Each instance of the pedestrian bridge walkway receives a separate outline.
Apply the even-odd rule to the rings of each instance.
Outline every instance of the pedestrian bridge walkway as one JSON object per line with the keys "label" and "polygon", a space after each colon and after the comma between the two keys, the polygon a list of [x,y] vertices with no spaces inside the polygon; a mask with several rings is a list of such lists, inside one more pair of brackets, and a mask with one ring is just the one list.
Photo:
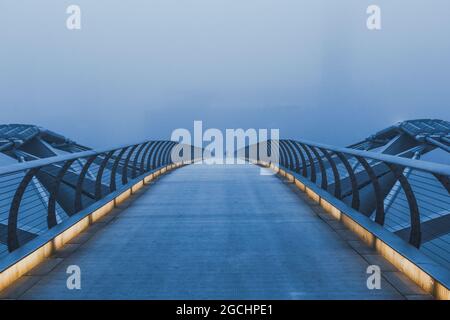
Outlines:
{"label": "pedestrian bridge walkway", "polygon": [[[259,166],[247,165],[191,165],[182,167],[158,178],[134,194],[108,215],[75,238],[0,294],[1,298],[26,299],[333,299],[427,299],[431,297],[365,244],[291,183],[274,175],[261,175]],[[69,290],[66,285],[67,267],[75,264],[81,269],[81,290]],[[381,289],[369,290],[367,286],[367,267],[375,264],[381,268]]]}

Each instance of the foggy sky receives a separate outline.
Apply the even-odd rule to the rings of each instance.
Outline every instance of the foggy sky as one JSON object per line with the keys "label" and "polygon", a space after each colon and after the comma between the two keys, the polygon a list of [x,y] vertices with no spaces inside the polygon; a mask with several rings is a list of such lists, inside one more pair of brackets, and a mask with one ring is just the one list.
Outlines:
{"label": "foggy sky", "polygon": [[[305,139],[332,144],[345,145],[363,138],[400,120],[419,118],[450,119],[450,2],[446,0],[411,1],[399,0],[309,0],[177,0],[122,1],[102,0],[41,1],[0,0],[0,99],[1,123],[24,123],[37,124],[65,135],[85,145],[96,147],[139,141],[148,138],[169,138],[173,128],[192,128],[194,120],[203,120],[206,128],[280,128],[280,137]],[[382,8],[382,30],[374,32],[366,29],[366,7],[375,3]],[[70,31],[66,29],[66,9],[69,4],[79,4],[82,11],[82,30]]]}

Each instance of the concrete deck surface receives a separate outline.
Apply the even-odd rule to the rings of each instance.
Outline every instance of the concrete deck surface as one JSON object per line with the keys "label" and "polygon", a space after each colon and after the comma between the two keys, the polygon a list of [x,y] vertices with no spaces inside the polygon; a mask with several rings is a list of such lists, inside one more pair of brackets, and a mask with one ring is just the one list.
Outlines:
{"label": "concrete deck surface", "polygon": [[[0,294],[1,298],[24,299],[418,299],[431,298],[337,222],[329,217],[290,184],[274,176],[260,176],[260,168],[250,165],[191,165],[173,171],[142,190],[120,208],[75,239],[62,250],[22,278],[14,285]],[[368,290],[366,269],[371,264],[380,265],[382,272],[381,290]],[[81,269],[81,290],[69,290],[66,286],[68,265],[78,265]]]}

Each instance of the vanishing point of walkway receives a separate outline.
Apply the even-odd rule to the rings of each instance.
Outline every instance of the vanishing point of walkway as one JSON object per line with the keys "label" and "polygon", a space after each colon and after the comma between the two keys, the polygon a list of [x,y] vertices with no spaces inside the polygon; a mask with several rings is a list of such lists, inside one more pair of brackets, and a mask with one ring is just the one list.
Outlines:
{"label": "vanishing point of walkway", "polygon": [[[430,298],[341,225],[329,217],[290,184],[274,176],[260,174],[260,169],[252,165],[191,165],[176,170],[162,177],[135,195],[118,209],[75,239],[62,250],[22,278],[13,286],[0,294],[1,298],[42,299],[348,299],[378,299]],[[365,270],[371,264],[380,265],[382,272],[381,290],[369,290],[366,285],[368,275]],[[66,286],[68,265],[78,265],[81,270],[81,290],[68,290]]]}

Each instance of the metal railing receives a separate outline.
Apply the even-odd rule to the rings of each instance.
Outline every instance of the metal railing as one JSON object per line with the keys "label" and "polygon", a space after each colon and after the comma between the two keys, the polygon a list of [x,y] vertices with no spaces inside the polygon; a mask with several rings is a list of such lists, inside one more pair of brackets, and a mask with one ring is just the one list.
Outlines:
{"label": "metal railing", "polygon": [[174,141],[146,141],[136,144],[101,150],[93,150],[21,163],[0,168],[0,258],[15,250],[31,240],[108,195],[117,191],[135,180],[141,179],[152,172],[173,163],[171,155],[181,146]]}
{"label": "metal railing", "polygon": [[[258,144],[257,148],[266,148],[269,156],[275,144],[279,151],[279,165],[284,169],[313,183],[333,197],[342,201],[355,210],[360,212],[421,250],[435,260],[450,269],[450,166],[378,153],[330,146],[301,140],[268,141]],[[250,154],[257,154],[260,161],[259,152],[252,153],[247,146],[246,158],[251,158]]]}

